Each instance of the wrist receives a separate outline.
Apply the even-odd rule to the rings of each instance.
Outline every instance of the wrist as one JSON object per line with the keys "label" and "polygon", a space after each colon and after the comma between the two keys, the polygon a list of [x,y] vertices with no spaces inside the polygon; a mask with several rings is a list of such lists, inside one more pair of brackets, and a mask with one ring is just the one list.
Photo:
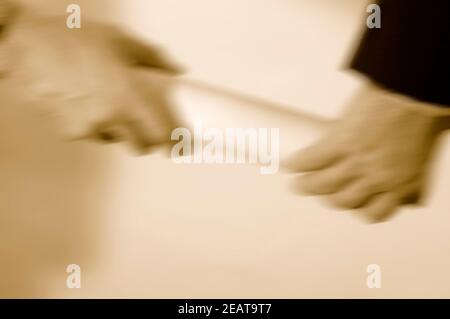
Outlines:
{"label": "wrist", "polygon": [[400,112],[404,112],[409,114],[413,114],[417,117],[430,124],[438,132],[440,132],[450,128],[450,107],[446,107],[446,106],[418,100],[409,96],[388,90],[374,83],[371,83],[366,86],[365,90],[376,96],[379,100],[386,104],[396,108]]}
{"label": "wrist", "polygon": [[448,106],[438,104],[419,100],[404,94],[398,93],[385,88],[372,82],[367,85],[367,89],[368,89],[382,96],[385,96],[396,100],[400,102],[399,104],[409,109],[428,116],[439,117],[450,117],[450,107]]}

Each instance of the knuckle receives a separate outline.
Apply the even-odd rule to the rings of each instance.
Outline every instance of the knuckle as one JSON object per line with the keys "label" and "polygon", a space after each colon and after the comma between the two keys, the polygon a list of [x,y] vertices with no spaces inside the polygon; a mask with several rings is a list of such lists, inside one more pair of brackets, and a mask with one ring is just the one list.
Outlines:
{"label": "knuckle", "polygon": [[351,209],[356,208],[355,205],[355,200],[351,197],[346,194],[339,193],[328,196],[328,201],[334,206],[345,209]]}
{"label": "knuckle", "polygon": [[329,196],[332,203],[336,206],[347,209],[354,209],[360,207],[364,202],[373,192],[363,184],[343,191]]}

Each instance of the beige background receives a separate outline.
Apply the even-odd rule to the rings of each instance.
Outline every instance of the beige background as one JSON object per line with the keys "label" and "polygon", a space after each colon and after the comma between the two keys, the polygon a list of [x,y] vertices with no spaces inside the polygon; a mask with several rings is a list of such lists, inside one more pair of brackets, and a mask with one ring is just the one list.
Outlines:
{"label": "beige background", "polygon": [[[42,297],[286,297],[450,297],[448,186],[450,152],[444,147],[435,169],[432,193],[425,208],[405,210],[391,222],[372,226],[347,213],[333,210],[315,198],[294,196],[289,191],[290,175],[261,176],[256,166],[177,166],[160,154],[135,158],[120,147],[102,147],[87,143],[62,143],[55,134],[50,123],[31,112],[32,106],[18,102],[11,89],[2,84],[0,117],[0,295]],[[173,55],[191,70],[186,76],[246,92],[291,105],[300,110],[333,117],[360,83],[340,69],[357,33],[365,7],[360,1],[316,1],[272,0],[222,1],[128,0],[104,6],[95,1],[96,10],[90,8],[92,1],[81,2],[85,14],[122,22],[140,34],[167,47]],[[245,126],[280,127],[283,155],[303,146],[320,134],[321,125],[309,120],[261,109],[257,106],[183,86],[177,92],[178,105],[191,121],[200,118],[209,126]],[[82,290],[68,290],[65,285],[65,267],[72,262],[82,266]],[[366,267],[372,263],[380,264],[382,271],[382,289],[368,289]]]}

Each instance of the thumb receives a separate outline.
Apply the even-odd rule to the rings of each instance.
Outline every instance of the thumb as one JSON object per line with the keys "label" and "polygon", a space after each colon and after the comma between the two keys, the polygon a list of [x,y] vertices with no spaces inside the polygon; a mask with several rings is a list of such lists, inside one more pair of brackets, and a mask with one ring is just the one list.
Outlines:
{"label": "thumb", "polygon": [[177,63],[173,62],[161,48],[147,43],[143,40],[138,39],[120,31],[117,40],[119,49],[127,59],[129,59],[136,64],[144,67],[160,69],[171,73],[178,74],[183,72],[183,70]]}

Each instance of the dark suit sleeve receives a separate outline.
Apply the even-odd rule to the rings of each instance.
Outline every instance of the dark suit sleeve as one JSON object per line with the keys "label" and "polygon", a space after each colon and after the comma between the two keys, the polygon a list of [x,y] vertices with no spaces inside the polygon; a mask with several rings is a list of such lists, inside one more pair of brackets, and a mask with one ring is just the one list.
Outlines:
{"label": "dark suit sleeve", "polygon": [[439,104],[445,107],[450,107],[450,0],[431,0],[427,1],[413,0],[386,0],[378,2],[381,8],[381,29],[367,29],[350,64],[351,68],[366,75],[375,82],[391,90],[425,101]]}

